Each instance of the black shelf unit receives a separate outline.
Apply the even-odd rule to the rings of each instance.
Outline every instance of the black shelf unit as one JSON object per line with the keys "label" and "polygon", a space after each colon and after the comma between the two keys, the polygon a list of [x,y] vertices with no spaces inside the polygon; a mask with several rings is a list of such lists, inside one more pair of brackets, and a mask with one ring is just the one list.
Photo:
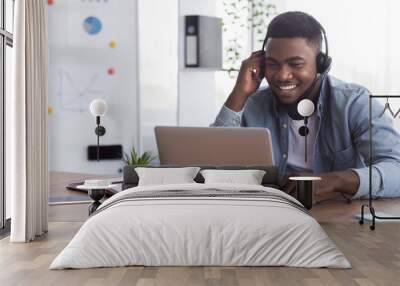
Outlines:
{"label": "black shelf unit", "polygon": [[364,224],[364,213],[365,207],[369,208],[372,218],[372,223],[370,226],[370,230],[375,230],[376,219],[387,220],[399,220],[400,216],[396,216],[390,217],[380,216],[376,215],[374,205],[373,207],[372,188],[372,145],[373,144],[372,137],[372,98],[387,98],[385,99],[393,98],[400,98],[400,95],[374,95],[370,94],[369,97],[369,193],[368,204],[362,204],[361,209],[361,217],[359,221],[360,225]]}

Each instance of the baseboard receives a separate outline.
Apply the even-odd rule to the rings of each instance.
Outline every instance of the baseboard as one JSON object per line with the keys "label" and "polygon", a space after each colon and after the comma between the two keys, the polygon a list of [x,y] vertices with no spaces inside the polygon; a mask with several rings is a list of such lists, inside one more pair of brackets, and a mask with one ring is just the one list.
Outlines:
{"label": "baseboard", "polygon": [[10,235],[11,223],[11,218],[7,219],[5,223],[5,227],[0,229],[0,239],[2,239]]}

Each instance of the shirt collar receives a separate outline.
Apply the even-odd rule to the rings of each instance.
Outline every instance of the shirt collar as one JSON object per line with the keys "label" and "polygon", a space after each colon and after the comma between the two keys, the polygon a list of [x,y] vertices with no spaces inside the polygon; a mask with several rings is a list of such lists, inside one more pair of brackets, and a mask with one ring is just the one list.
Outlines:
{"label": "shirt collar", "polygon": [[[328,96],[329,90],[329,79],[328,75],[327,75],[323,77],[319,94],[317,106],[317,115],[320,117],[326,102]],[[269,87],[267,90],[267,96],[271,96],[272,98],[272,102],[273,110],[275,114],[273,115],[277,116],[282,113],[282,112],[286,114],[282,106],[279,102],[275,95]]]}
{"label": "shirt collar", "polygon": [[319,97],[317,105],[317,115],[320,116],[321,116],[322,113],[328,99],[329,93],[330,93],[329,82],[329,78],[327,74],[322,80]]}

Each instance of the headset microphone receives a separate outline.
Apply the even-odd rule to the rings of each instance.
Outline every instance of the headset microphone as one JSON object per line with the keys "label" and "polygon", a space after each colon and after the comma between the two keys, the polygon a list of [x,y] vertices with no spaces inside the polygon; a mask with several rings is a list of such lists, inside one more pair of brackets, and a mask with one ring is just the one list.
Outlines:
{"label": "headset microphone", "polygon": [[309,132],[309,130],[307,126],[308,122],[308,117],[310,117],[314,112],[314,105],[312,101],[308,99],[304,99],[299,102],[297,106],[297,110],[300,115],[304,117],[304,126],[302,126],[299,130],[300,135],[305,137],[305,162],[307,162],[307,136]]}

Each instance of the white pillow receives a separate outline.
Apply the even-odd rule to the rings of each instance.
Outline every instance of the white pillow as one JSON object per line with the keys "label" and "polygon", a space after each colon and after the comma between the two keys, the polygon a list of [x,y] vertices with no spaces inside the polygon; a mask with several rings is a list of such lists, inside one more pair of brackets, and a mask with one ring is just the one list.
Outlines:
{"label": "white pillow", "polygon": [[193,167],[171,168],[152,168],[138,167],[134,169],[138,175],[139,179],[138,186],[152,185],[175,184],[194,183],[194,179],[201,168],[197,167]]}
{"label": "white pillow", "polygon": [[261,185],[263,177],[266,172],[261,170],[222,170],[207,169],[200,171],[205,180],[205,183],[233,183],[242,184],[257,185]]}

